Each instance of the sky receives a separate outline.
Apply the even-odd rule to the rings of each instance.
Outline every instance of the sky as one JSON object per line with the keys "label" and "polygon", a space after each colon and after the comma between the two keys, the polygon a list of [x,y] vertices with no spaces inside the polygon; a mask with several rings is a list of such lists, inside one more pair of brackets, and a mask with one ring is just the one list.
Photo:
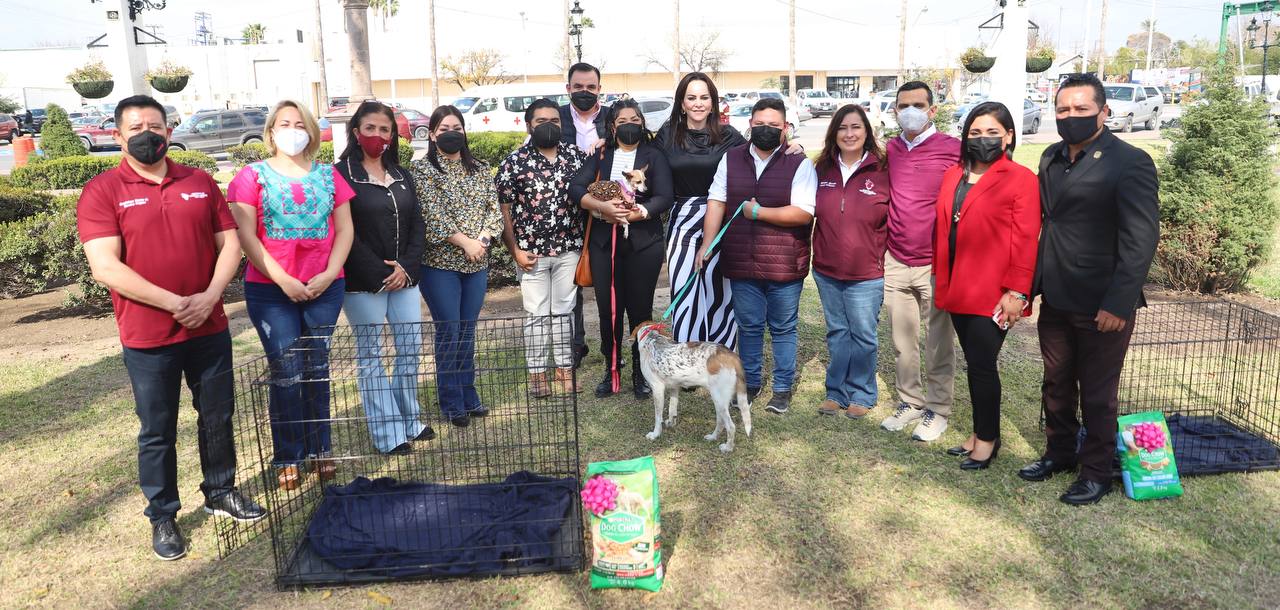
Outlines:
{"label": "sky", "polygon": [[[562,34],[562,0],[436,0],[440,54],[487,45],[482,35],[529,49],[509,60],[511,71],[550,69],[542,49],[555,48]],[[813,56],[857,52],[859,40],[895,58],[900,4],[897,0],[797,0],[798,45]],[[146,24],[159,26],[160,35],[176,45],[193,36],[195,11],[209,12],[216,36],[237,37],[245,25],[256,22],[266,25],[269,39],[293,36],[293,30],[314,30],[313,0],[168,0],[167,9],[144,13]],[[757,53],[762,41],[781,41],[780,47],[785,53],[787,0],[684,0],[681,4],[682,37],[710,30],[720,32],[725,45],[733,48],[736,69],[750,69],[746,64],[777,58],[778,52]],[[0,47],[15,48],[56,45],[83,45],[104,31],[98,15],[116,0],[91,5],[90,0],[0,0],[0,12],[6,23],[25,25],[6,28]],[[969,45],[988,41],[992,33],[980,33],[976,26],[995,13],[996,0],[908,0],[908,56],[930,57],[953,56]],[[579,0],[598,27],[584,39],[584,48],[631,36],[638,39],[620,59],[615,52],[613,70],[643,65],[647,49],[666,58],[671,25],[671,0],[620,2],[613,0]],[[1102,0],[1029,0],[1031,18],[1064,51],[1074,52],[1084,38],[1087,20],[1093,39],[1097,37]],[[1221,3],[1217,0],[1155,0],[1157,29],[1178,40],[1197,36],[1217,41]],[[1114,50],[1151,15],[1152,0],[1108,0],[1107,48]],[[426,0],[401,0],[401,14],[389,22],[386,33],[423,39]],[[341,27],[339,0],[323,0],[327,32]],[[373,35],[382,32],[380,21],[374,18]],[[547,65],[528,66],[526,56]],[[1085,16],[1089,1],[1093,12]]]}

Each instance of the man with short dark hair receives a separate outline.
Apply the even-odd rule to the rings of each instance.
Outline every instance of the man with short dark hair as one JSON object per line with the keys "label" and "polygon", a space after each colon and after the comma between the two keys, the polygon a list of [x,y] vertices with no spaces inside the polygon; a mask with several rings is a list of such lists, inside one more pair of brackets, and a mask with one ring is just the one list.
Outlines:
{"label": "man with short dark hair", "polygon": [[[1159,239],[1158,177],[1150,155],[1115,137],[1104,125],[1110,113],[1101,81],[1087,73],[1063,80],[1055,99],[1057,130],[1063,140],[1044,150],[1039,169],[1043,221],[1033,293],[1041,296],[1038,330],[1044,368],[1042,402],[1045,413],[1046,449],[1042,457],[1017,473],[1026,481],[1043,481],[1058,473],[1079,468],[1078,478],[1059,499],[1074,506],[1096,503],[1112,490],[1112,466],[1116,444],[1119,379],[1134,325],[1136,308],[1146,306],[1143,287]],[[1085,437],[1077,452],[1077,439],[1081,427],[1076,408],[1083,413]]]}
{"label": "man with short dark hair", "polygon": [[[607,133],[606,114],[602,110],[599,98],[601,91],[601,77],[599,69],[590,64],[579,62],[570,67],[567,74],[566,92],[570,94],[570,103],[559,107],[561,134],[562,141],[574,145],[585,154],[593,154],[604,144]],[[589,352],[585,342],[582,292],[578,287],[575,301],[573,341],[575,368]]]}
{"label": "man with short dark hair", "polygon": [[[799,298],[809,269],[811,225],[816,204],[817,174],[811,161],[804,155],[786,155],[788,128],[785,105],[781,99],[761,98],[752,108],[750,142],[730,149],[722,156],[710,187],[703,233],[706,237],[694,261],[701,266],[712,238],[719,232],[723,221],[730,223],[721,243],[720,265],[731,286],[734,309],[739,327],[739,345],[749,398],[753,400],[762,387],[763,341],[766,325],[771,338],[774,361],[772,395],[765,410],[779,414],[788,412],[795,379]],[[725,219],[727,204],[736,210],[742,204],[740,217]]]}
{"label": "man with short dark hair", "polygon": [[[896,387],[900,400],[893,414],[883,420],[880,427],[890,431],[899,431],[916,421],[911,438],[925,442],[936,440],[946,431],[952,408],[955,361],[953,331],[950,315],[933,306],[932,243],[938,193],[944,172],[959,161],[960,141],[938,130],[933,123],[937,110],[932,90],[923,81],[910,81],[899,87],[894,110],[903,134],[886,142],[891,182],[891,200],[888,218],[887,251],[884,264],[885,284],[884,307],[887,314],[896,356]],[[926,323],[924,366],[927,389],[921,382],[920,324],[923,317]]]}
{"label": "man with short dark hair", "polygon": [[[586,158],[577,146],[562,139],[561,113],[554,102],[544,98],[532,102],[525,111],[526,128],[530,135],[529,141],[501,162],[495,181],[499,203],[504,217],[503,238],[517,266],[523,306],[526,313],[525,338],[531,392],[534,397],[546,397],[554,391],[567,393],[581,391],[573,381],[572,369],[576,364],[575,354],[551,337],[555,332],[552,317],[573,312],[575,300],[581,305],[579,289],[573,281],[583,242],[582,210],[569,199],[569,185]],[[581,332],[581,321],[574,321],[574,335]]]}
{"label": "man with short dark hair", "polygon": [[234,220],[216,182],[204,171],[179,165],[166,158],[169,132],[164,107],[148,96],[135,96],[122,100],[115,109],[113,137],[124,153],[121,165],[98,176],[85,185],[77,207],[78,232],[95,280],[109,288],[140,422],[138,465],[140,486],[149,503],[145,511],[153,526],[153,551],[159,559],[172,560],[184,556],[187,545],[174,520],[180,508],[177,475],[176,435],[181,382],[184,375],[195,403],[205,511],[243,521],[260,520],[266,511],[233,487],[236,464],[232,433],[234,390],[230,333],[221,295],[237,270],[241,257]]}

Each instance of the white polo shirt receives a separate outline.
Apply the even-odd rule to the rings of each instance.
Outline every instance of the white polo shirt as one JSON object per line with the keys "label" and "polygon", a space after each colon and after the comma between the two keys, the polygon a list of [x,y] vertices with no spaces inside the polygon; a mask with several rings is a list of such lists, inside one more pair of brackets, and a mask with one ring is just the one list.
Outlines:
{"label": "white polo shirt", "polygon": [[[812,162],[806,157],[797,169],[792,180],[790,205],[796,206],[813,216],[816,205],[817,175]],[[708,199],[736,205],[742,202],[727,202],[727,172],[726,155],[721,157],[708,194]],[[751,144],[750,152],[754,165],[757,180],[775,154],[785,154],[781,145],[762,160],[759,156],[759,150]]]}

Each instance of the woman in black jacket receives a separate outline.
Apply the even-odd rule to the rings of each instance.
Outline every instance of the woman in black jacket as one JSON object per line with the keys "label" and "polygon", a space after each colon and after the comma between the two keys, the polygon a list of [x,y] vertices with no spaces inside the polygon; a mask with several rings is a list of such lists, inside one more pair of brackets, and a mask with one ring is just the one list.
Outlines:
{"label": "woman in black jacket", "polygon": [[[356,236],[344,267],[346,291],[343,307],[350,324],[354,327],[357,341],[358,386],[374,444],[383,454],[409,451],[409,441],[433,439],[434,431],[419,420],[420,406],[416,395],[419,363],[421,308],[416,288],[424,245],[424,226],[412,178],[398,163],[398,141],[393,111],[377,101],[362,102],[352,120],[347,146],[335,167],[357,193],[350,206]],[[388,376],[381,359],[382,327],[388,322],[396,351],[394,375]]]}
{"label": "woman in black jacket", "polygon": [[[660,217],[673,204],[673,190],[670,171],[665,155],[649,142],[651,135],[646,128],[639,104],[634,99],[614,102],[609,111],[607,145],[598,153],[589,157],[570,186],[570,199],[592,215],[587,244],[600,319],[602,351],[606,360],[606,374],[594,392],[598,398],[620,391],[621,347],[624,339],[622,319],[625,312],[630,329],[651,318],[657,278],[664,260],[664,239]],[[588,186],[595,181],[616,181],[621,186],[628,182],[623,173],[640,170],[645,177],[643,192],[602,201],[588,193]],[[639,370],[638,345],[632,344],[633,389],[637,398],[647,397],[652,392]],[[632,207],[626,198],[634,199]]]}

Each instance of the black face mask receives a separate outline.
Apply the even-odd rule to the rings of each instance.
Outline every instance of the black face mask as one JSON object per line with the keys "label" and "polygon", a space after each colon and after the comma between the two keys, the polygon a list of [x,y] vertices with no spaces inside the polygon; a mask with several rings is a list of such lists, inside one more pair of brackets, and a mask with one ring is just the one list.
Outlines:
{"label": "black face mask", "polygon": [[534,128],[531,135],[531,140],[535,147],[542,149],[553,148],[557,146],[561,139],[562,130],[560,126],[554,123],[547,122],[539,125]]}
{"label": "black face mask", "polygon": [[995,161],[1004,153],[1005,145],[1004,141],[1002,137],[971,137],[966,140],[966,149],[970,157],[975,161],[983,163],[991,163]]}
{"label": "black face mask", "polygon": [[638,144],[641,140],[643,136],[643,128],[640,124],[632,123],[626,123],[616,127],[615,131],[617,139],[620,143],[630,146]]}
{"label": "black face mask", "polygon": [[597,94],[587,91],[577,91],[572,93],[570,97],[572,105],[580,111],[585,112],[595,107],[598,101]]}
{"label": "black face mask", "polygon": [[1099,114],[1088,116],[1074,116],[1056,120],[1058,134],[1069,145],[1079,144],[1087,140],[1095,134],[1099,129],[1097,122]]}
{"label": "black face mask", "polygon": [[781,142],[782,130],[775,127],[764,125],[756,125],[751,128],[751,136],[750,140],[753,145],[760,150],[766,152],[772,151],[780,146]]}
{"label": "black face mask", "polygon": [[152,165],[164,159],[168,148],[168,143],[166,137],[151,131],[144,131],[129,138],[127,142],[127,150],[130,156],[145,165]]}
{"label": "black face mask", "polygon": [[451,155],[457,153],[462,150],[466,143],[466,137],[462,131],[446,131],[437,135],[435,143],[441,152]]}

